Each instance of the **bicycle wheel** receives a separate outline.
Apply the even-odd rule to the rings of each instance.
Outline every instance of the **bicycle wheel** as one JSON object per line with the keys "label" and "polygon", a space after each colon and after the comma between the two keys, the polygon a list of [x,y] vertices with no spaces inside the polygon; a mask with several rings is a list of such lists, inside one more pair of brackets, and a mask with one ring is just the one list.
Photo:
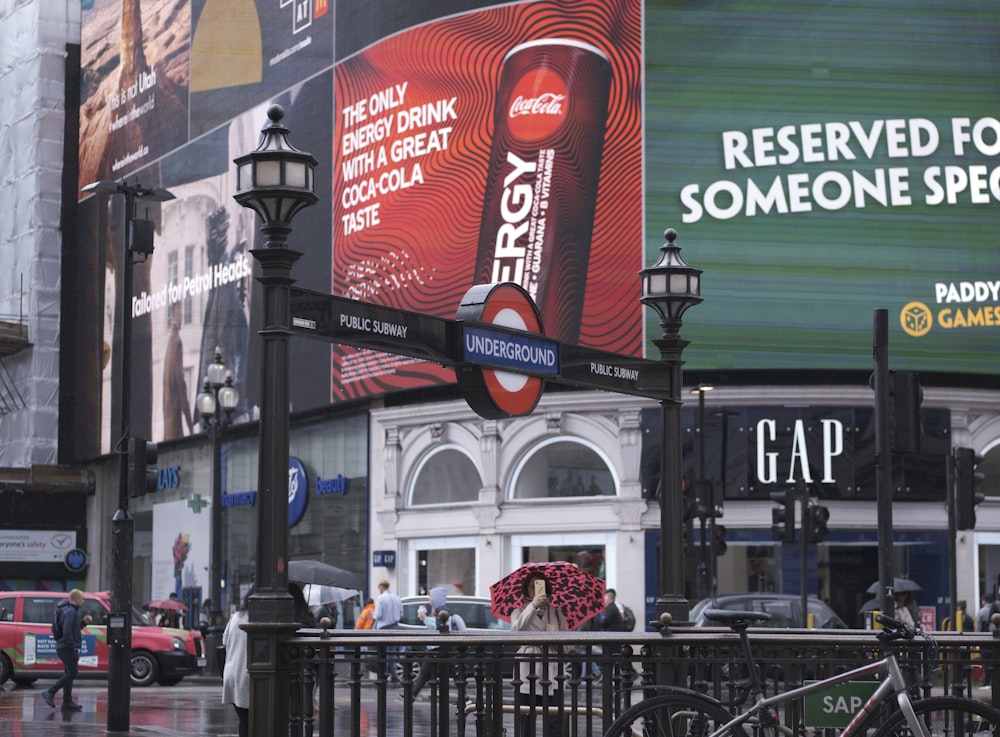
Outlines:
{"label": "bicycle wheel", "polygon": [[[928,727],[930,737],[959,737],[1000,735],[1000,711],[986,703],[960,697],[943,696],[917,700],[913,704],[913,708],[921,722]],[[905,715],[900,711],[896,711],[884,724],[875,731],[873,737],[915,737],[906,721]]]}
{"label": "bicycle wheel", "polygon": [[651,697],[629,708],[616,719],[606,733],[604,737],[705,737],[733,718],[718,702],[695,692],[663,694]]}

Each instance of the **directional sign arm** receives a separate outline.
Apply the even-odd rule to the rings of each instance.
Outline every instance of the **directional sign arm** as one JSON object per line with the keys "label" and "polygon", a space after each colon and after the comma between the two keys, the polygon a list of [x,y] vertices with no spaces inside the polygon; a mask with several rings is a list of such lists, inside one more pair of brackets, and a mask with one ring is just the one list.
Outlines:
{"label": "directional sign arm", "polygon": [[[661,401],[672,401],[671,372],[663,362],[612,353],[592,348],[561,343],[538,334],[492,325],[460,320],[451,320],[377,305],[299,288],[291,288],[292,329],[295,334],[317,340],[417,358],[460,369],[464,366],[480,365],[542,377],[549,382],[645,397]],[[473,335],[496,344],[514,344],[516,356],[525,355],[536,362],[506,362],[481,353],[472,357],[466,347],[466,335]],[[554,368],[544,361],[547,351],[554,351],[557,360]]]}
{"label": "directional sign arm", "polygon": [[560,375],[555,382],[585,388],[596,389],[669,401],[673,395],[670,387],[671,373],[662,362],[627,356],[581,346],[562,344],[561,349]]}
{"label": "directional sign arm", "polygon": [[417,358],[452,366],[458,361],[454,353],[457,341],[454,321],[293,287],[291,297],[292,329],[295,334],[313,339]]}

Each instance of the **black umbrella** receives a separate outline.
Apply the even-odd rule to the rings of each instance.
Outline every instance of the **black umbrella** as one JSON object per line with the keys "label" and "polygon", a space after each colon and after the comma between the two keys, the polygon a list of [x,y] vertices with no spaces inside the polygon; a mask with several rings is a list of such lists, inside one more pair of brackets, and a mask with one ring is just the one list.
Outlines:
{"label": "black umbrella", "polygon": [[881,610],[882,603],[880,598],[874,598],[865,602],[859,611],[860,614],[864,614],[876,610]]}
{"label": "black umbrella", "polygon": [[[922,587],[914,581],[910,579],[896,576],[893,580],[893,591],[896,593],[921,591]],[[866,589],[866,593],[873,594],[878,593],[880,581],[876,581]]]}
{"label": "black umbrella", "polygon": [[359,590],[363,589],[363,584],[357,574],[317,560],[294,560],[289,563],[288,580],[303,584],[309,584]]}

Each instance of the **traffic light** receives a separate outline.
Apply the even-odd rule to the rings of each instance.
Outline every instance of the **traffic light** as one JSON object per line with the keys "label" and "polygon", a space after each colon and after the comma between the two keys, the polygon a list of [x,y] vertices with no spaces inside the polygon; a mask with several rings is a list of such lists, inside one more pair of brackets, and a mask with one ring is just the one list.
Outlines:
{"label": "traffic light", "polygon": [[129,438],[128,452],[129,488],[130,496],[135,497],[156,491],[158,484],[158,473],[156,468],[157,456],[157,444],[138,437]]}
{"label": "traffic light", "polygon": [[829,510],[824,506],[810,503],[807,508],[808,541],[812,543],[818,543],[826,540],[829,532],[827,526],[830,516]]}
{"label": "traffic light", "polygon": [[795,542],[794,497],[785,492],[771,492],[770,497],[781,506],[772,509],[772,539],[776,541]]}
{"label": "traffic light", "polygon": [[715,525],[714,527],[713,550],[715,555],[718,556],[724,555],[727,549],[726,534],[726,527],[721,525]]}
{"label": "traffic light", "polygon": [[708,507],[708,493],[711,487],[707,481],[696,481],[689,483],[685,477],[682,481],[682,488],[684,500],[684,518],[686,522],[695,519],[705,519],[711,516]]}
{"label": "traffic light", "polygon": [[896,453],[919,452],[922,427],[920,417],[920,408],[923,396],[918,374],[911,372],[890,372],[891,430],[891,450]]}
{"label": "traffic light", "polygon": [[961,530],[975,529],[976,517],[975,508],[985,497],[985,493],[976,491],[977,482],[982,480],[985,476],[980,472],[976,472],[976,466],[984,460],[970,448],[955,448],[954,453],[954,463],[956,488],[955,497],[955,513],[956,529]]}

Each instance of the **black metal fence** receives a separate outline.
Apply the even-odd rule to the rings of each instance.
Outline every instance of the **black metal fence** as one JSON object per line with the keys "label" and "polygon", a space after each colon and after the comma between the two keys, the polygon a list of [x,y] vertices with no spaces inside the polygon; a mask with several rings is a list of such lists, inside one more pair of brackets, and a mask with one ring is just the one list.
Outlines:
{"label": "black metal fence", "polygon": [[[442,633],[397,630],[359,633],[304,630],[282,644],[282,659],[288,668],[290,734],[297,737],[338,735],[392,737],[466,737],[590,737],[603,735],[621,711],[666,686],[684,686],[716,697],[734,714],[750,705],[747,670],[736,635],[727,629],[674,627],[667,633]],[[879,656],[873,632],[751,629],[751,643],[768,695],[846,671]],[[946,692],[969,696],[1000,706],[1000,640],[989,635],[935,633],[935,644],[919,638],[899,646],[900,658],[917,691],[924,695]],[[813,733],[802,702],[791,702],[781,719],[796,735]],[[826,699],[832,709],[850,708],[834,699]],[[415,699],[416,683],[427,680]]]}

